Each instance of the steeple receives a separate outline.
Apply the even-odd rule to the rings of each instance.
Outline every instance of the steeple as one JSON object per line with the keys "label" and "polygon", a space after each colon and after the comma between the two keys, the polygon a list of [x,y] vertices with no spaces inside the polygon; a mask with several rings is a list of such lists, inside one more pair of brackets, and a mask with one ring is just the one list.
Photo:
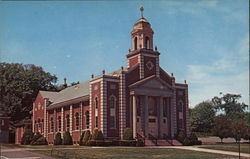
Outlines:
{"label": "steeple", "polygon": [[153,50],[153,35],[154,33],[149,22],[143,17],[143,13],[144,9],[142,6],[140,9],[141,13],[141,17],[134,25],[134,27],[131,33],[132,43],[132,50],[134,50],[141,49],[141,48]]}

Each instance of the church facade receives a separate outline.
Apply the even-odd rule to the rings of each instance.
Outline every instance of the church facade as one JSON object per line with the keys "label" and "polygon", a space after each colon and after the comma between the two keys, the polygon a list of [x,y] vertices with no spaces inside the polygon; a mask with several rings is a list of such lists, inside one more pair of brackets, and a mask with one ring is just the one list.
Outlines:
{"label": "church facade", "polygon": [[93,75],[89,81],[85,82],[66,88],[59,92],[39,91],[36,99],[33,104],[32,128],[33,132],[39,132],[47,138],[48,143],[53,144],[55,135],[58,132],[70,131],[74,143],[78,143],[82,132],[87,129],[91,131],[98,129],[102,131],[105,138],[116,138],[123,139],[125,128],[132,128],[134,139],[138,135],[144,136],[147,139],[154,137],[160,139],[172,139],[177,135],[178,131],[183,130],[188,136],[189,132],[188,91],[188,86],[186,82],[182,83],[176,83],[173,74],[170,75],[160,67],[159,60],[160,53],[157,49],[153,47],[153,38],[154,32],[149,22],[142,16],[134,25],[131,35],[132,47],[126,55],[128,64],[127,67],[122,67],[116,71],[107,74],[103,70],[103,74],[95,77]]}

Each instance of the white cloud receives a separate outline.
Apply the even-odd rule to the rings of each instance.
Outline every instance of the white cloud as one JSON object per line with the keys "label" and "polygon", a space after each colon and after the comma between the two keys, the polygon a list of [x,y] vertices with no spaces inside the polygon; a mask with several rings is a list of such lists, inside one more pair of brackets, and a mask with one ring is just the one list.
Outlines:
{"label": "white cloud", "polygon": [[242,95],[242,101],[249,104],[249,69],[248,65],[249,61],[249,38],[243,38],[235,47],[231,49],[231,52],[225,53],[223,57],[207,65],[203,64],[197,65],[188,65],[186,79],[190,82],[189,86],[190,102],[191,106],[193,106],[204,100],[210,99],[214,96],[219,95],[219,92],[228,93],[236,93]]}

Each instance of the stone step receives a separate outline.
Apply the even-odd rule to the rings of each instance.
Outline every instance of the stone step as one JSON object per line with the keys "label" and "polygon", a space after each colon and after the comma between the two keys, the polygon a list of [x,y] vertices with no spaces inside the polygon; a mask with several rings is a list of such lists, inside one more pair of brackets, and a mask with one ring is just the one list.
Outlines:
{"label": "stone step", "polygon": [[171,144],[165,140],[157,140],[157,145],[160,146],[171,146]]}
{"label": "stone step", "polygon": [[146,139],[145,142],[145,146],[155,146],[155,143],[151,140]]}

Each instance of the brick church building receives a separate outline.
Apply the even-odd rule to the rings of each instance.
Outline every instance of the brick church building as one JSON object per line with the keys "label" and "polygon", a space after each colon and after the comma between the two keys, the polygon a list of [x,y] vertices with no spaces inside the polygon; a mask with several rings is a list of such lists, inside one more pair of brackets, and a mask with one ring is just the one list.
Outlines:
{"label": "brick church building", "polygon": [[187,134],[189,134],[188,92],[188,86],[186,82],[182,83],[176,83],[173,74],[170,75],[160,67],[159,62],[160,51],[153,47],[153,38],[154,32],[149,22],[142,16],[134,25],[131,34],[132,47],[127,54],[127,67],[123,67],[111,73],[107,74],[103,70],[103,74],[92,78],[88,81],[66,88],[59,92],[40,91],[37,96],[33,104],[32,128],[33,132],[39,132],[47,138],[48,143],[53,143],[56,132],[70,131],[74,143],[79,142],[81,131],[88,129],[92,131],[97,128],[103,132],[105,138],[123,138],[125,128],[132,128],[134,138],[139,134],[147,139],[151,137],[162,139],[168,138],[170,139],[175,137],[179,130],[183,130]]}

